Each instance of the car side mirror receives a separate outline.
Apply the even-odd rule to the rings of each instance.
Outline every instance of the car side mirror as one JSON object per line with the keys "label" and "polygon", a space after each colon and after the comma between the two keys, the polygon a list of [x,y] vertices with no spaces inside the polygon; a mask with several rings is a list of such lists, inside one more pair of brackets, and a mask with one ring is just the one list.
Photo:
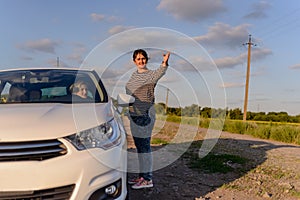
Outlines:
{"label": "car side mirror", "polygon": [[122,94],[118,94],[117,99],[118,106],[125,107],[130,106],[130,104],[134,103],[135,99],[133,96],[121,93]]}

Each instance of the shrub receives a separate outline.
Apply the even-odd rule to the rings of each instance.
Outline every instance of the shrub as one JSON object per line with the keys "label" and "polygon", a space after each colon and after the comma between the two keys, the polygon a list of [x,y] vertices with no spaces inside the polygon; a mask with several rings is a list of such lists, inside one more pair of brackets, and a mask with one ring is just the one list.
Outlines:
{"label": "shrub", "polygon": [[223,130],[226,131],[233,133],[244,134],[246,131],[247,126],[246,123],[245,123],[241,121],[232,121],[226,120],[224,126]]}
{"label": "shrub", "polygon": [[209,128],[210,122],[211,120],[207,118],[204,118],[200,117],[200,122],[199,126],[205,128]]}
{"label": "shrub", "polygon": [[251,135],[254,135],[252,136],[257,137],[263,139],[268,139],[270,138],[271,128],[273,126],[269,125],[259,125],[261,126],[257,126],[259,127],[253,131]]}
{"label": "shrub", "polygon": [[296,143],[296,139],[299,138],[300,133],[300,129],[298,127],[294,127],[286,125],[284,126],[280,126],[272,127],[272,128],[270,132],[270,139],[272,139],[278,141],[289,143]]}
{"label": "shrub", "polygon": [[167,121],[179,123],[181,123],[182,117],[177,116],[173,115],[168,115],[167,117]]}

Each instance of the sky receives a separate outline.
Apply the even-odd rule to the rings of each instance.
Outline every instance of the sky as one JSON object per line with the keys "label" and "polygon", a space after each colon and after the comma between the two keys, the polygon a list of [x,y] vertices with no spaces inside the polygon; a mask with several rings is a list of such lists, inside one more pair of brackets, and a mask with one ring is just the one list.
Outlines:
{"label": "sky", "polygon": [[252,0],[248,1],[230,0],[159,0],[145,1],[129,0],[123,1],[112,0],[108,1],[100,0],[0,0],[0,23],[1,27],[0,48],[0,69],[38,67],[72,67],[93,68],[99,72],[111,96],[124,92],[125,85],[131,74],[135,69],[132,60],[132,50],[139,48],[145,48],[150,56],[148,65],[151,70],[157,68],[162,59],[162,54],[167,51],[171,52],[168,71],[157,86],[156,102],[167,102],[169,106],[182,107],[194,104],[204,107],[224,108],[231,109],[239,108],[243,111],[245,96],[245,88],[249,35],[251,35],[251,48],[248,111],[255,112],[286,112],[291,115],[300,115],[300,83],[299,78],[300,72],[299,41],[300,25],[300,1],[292,0],[285,1],[279,0]]}

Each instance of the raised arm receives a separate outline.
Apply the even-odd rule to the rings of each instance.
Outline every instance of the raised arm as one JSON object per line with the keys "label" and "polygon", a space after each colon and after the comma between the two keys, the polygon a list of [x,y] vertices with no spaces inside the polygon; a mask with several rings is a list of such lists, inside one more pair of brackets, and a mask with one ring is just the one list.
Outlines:
{"label": "raised arm", "polygon": [[163,54],[163,58],[162,65],[163,67],[167,67],[168,66],[168,62],[170,54],[170,52],[165,53],[167,54]]}

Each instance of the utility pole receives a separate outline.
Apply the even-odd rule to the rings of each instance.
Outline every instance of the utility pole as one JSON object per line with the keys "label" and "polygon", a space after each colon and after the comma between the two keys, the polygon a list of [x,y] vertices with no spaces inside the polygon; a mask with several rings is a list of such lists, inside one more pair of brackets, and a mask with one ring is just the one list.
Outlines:
{"label": "utility pole", "polygon": [[244,106],[243,121],[246,121],[247,113],[248,97],[249,84],[250,68],[251,53],[251,49],[252,45],[254,45],[251,41],[251,35],[250,33],[248,43],[244,44],[247,45],[248,45],[248,51],[247,68],[246,78],[245,91]]}
{"label": "utility pole", "polygon": [[166,99],[165,106],[165,113],[167,114],[168,103],[169,89],[168,87],[167,89]]}
{"label": "utility pole", "polygon": [[57,67],[59,67],[59,57],[57,57]]}

